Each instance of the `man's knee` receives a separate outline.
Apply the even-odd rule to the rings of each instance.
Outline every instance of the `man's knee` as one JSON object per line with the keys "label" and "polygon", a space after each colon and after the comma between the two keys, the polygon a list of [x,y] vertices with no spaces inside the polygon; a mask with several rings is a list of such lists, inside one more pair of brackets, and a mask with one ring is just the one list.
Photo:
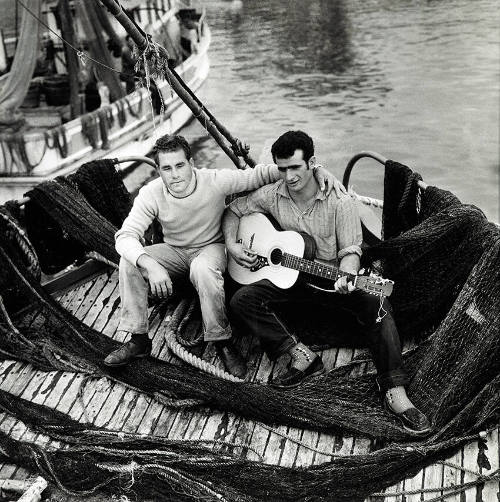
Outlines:
{"label": "man's knee", "polygon": [[138,268],[131,264],[129,261],[122,257],[119,262],[119,272],[120,276],[131,277],[132,277],[136,275],[141,275],[141,274]]}
{"label": "man's knee", "polygon": [[251,286],[243,286],[237,290],[230,300],[230,307],[232,312],[243,317],[250,312],[254,312],[257,310],[262,310],[266,308],[260,294],[258,292],[258,288]]}
{"label": "man's knee", "polygon": [[217,266],[214,266],[206,260],[197,258],[191,263],[190,270],[190,280],[193,285],[202,285],[206,287],[211,287],[222,288],[224,283],[222,272]]}

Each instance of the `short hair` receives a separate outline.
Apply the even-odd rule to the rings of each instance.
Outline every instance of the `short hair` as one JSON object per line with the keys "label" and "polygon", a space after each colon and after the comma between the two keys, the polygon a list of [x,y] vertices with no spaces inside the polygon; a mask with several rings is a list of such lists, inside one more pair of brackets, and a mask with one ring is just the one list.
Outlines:
{"label": "short hair", "polygon": [[179,150],[183,150],[185,154],[187,160],[191,160],[191,149],[189,144],[186,139],[182,136],[178,135],[172,135],[166,134],[158,139],[155,144],[152,150],[153,157],[157,165],[159,165],[159,161],[158,154],[161,152],[170,152]]}
{"label": "short hair", "polygon": [[302,150],[303,154],[303,159],[307,163],[314,154],[314,146],[312,138],[303,131],[298,130],[296,131],[288,131],[280,136],[273,144],[271,150],[273,161],[276,162],[276,158],[288,158],[294,155],[295,150]]}

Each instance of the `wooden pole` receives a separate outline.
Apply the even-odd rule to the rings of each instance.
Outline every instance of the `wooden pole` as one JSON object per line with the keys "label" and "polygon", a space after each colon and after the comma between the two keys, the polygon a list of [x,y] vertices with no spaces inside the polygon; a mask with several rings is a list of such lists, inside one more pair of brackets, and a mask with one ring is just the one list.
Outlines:
{"label": "wooden pole", "polygon": [[[239,169],[243,167],[238,158],[226,143],[223,136],[202,106],[199,101],[194,99],[182,84],[178,75],[173,73],[169,68],[165,68],[165,74],[172,88],[180,98],[191,110],[193,114],[203,126],[212,136],[226,154]],[[146,38],[136,26],[116,0],[100,0],[123,27],[138,47],[140,54],[147,48],[148,43]]]}
{"label": "wooden pole", "polygon": [[[82,0],[77,0],[75,3],[78,15],[83,27],[91,55],[95,59],[104,62],[107,66],[112,67],[113,63],[109,52],[104,41],[101,30],[101,26],[99,23],[92,3],[86,3]],[[113,102],[125,96],[125,91],[122,86],[117,73],[113,71],[103,70],[98,65],[94,65],[93,69],[99,80],[103,81],[109,89],[111,100]]]}
{"label": "wooden pole", "polygon": [[[68,45],[64,44],[68,75],[69,76],[70,94],[70,107],[71,119],[73,119],[80,115],[79,83],[78,78],[78,73],[79,69],[78,58],[76,54]],[[68,0],[59,0],[57,8],[61,25],[61,29],[62,37],[70,44],[74,47],[76,45],[75,38],[76,40],[73,24],[73,18]]]}

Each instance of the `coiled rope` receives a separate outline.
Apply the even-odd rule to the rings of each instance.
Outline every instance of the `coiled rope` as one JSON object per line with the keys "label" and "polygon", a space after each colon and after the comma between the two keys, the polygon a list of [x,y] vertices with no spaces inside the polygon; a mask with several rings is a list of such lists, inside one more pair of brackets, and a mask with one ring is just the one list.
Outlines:
{"label": "coiled rope", "polygon": [[194,302],[195,300],[182,299],[179,303],[174,312],[164,336],[168,347],[177,357],[200,370],[222,379],[234,382],[243,382],[243,380],[234,376],[222,369],[218,368],[214,365],[200,358],[187,350],[177,341],[176,334],[177,329],[190,306],[190,302]]}
{"label": "coiled rope", "polygon": [[199,334],[191,340],[186,339],[182,337],[182,332],[185,328],[192,316],[198,304],[197,298],[196,296],[192,302],[191,302],[187,312],[182,319],[176,331],[176,339],[178,343],[185,347],[192,347],[196,346],[202,342],[203,336],[203,331],[199,329]]}

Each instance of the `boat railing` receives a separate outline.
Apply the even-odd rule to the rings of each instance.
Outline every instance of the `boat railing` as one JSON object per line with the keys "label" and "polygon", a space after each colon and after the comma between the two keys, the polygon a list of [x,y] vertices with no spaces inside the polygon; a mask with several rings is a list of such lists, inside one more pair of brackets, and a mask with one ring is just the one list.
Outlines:
{"label": "boat railing", "polygon": [[[354,155],[349,161],[345,169],[342,181],[345,188],[359,201],[366,205],[382,208],[383,206],[383,200],[378,199],[367,196],[362,196],[358,194],[351,189],[349,189],[349,182],[352,171],[358,161],[363,158],[371,158],[377,161],[381,164],[385,166],[388,159],[376,152],[372,151],[363,151]],[[427,189],[427,184],[419,180],[417,185],[423,190]]]}

